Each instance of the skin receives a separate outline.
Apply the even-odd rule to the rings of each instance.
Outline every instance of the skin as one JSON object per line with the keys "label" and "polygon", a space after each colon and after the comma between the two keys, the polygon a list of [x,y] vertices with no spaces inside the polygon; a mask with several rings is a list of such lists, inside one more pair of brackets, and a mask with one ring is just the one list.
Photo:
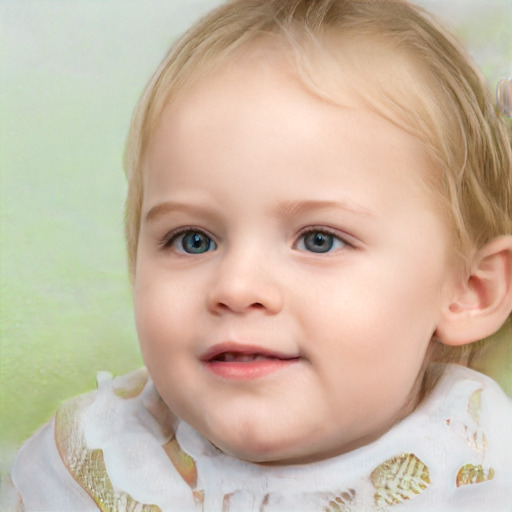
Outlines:
{"label": "skin", "polygon": [[[136,321],[144,360],[161,396],[171,409],[219,448],[236,457],[259,463],[297,463],[318,460],[346,452],[375,440],[414,407],[426,354],[442,310],[451,295],[452,273],[448,227],[423,187],[421,145],[410,135],[345,95],[340,105],[328,103],[306,91],[284,59],[275,56],[263,58],[256,52],[225,66],[186,93],[164,111],[149,148],[134,286]],[[225,342],[252,346],[254,352],[278,351],[281,357],[291,358],[276,370],[258,377],[258,365],[244,378],[216,374],[202,359],[209,350]],[[185,251],[181,232],[193,230],[205,244],[211,240],[209,249],[194,255]],[[317,232],[333,235],[333,248],[321,253],[310,242]]]}

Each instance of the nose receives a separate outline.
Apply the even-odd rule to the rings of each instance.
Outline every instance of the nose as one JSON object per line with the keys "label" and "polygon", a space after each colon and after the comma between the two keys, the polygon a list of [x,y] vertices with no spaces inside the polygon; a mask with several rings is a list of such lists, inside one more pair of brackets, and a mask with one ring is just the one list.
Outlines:
{"label": "nose", "polygon": [[238,254],[234,253],[222,259],[218,265],[217,270],[212,277],[212,282],[207,293],[207,306],[210,312],[216,315],[220,315],[228,313],[239,314],[244,314],[254,311],[260,311],[266,315],[274,315],[280,312],[283,306],[282,288],[279,282],[276,266],[267,258],[254,252],[253,254]]}

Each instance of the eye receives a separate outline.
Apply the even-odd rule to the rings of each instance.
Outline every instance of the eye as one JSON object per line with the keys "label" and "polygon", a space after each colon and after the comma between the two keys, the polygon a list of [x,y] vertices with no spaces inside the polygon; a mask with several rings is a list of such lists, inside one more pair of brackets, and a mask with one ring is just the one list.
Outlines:
{"label": "eye", "polygon": [[334,250],[342,248],[348,245],[348,244],[333,234],[326,231],[318,230],[310,230],[301,235],[296,245],[297,250],[313,252],[314,253],[326,253],[331,252]]}
{"label": "eye", "polygon": [[207,235],[204,232],[196,230],[187,230],[178,233],[172,236],[169,241],[164,244],[165,247],[172,247],[177,252],[191,254],[200,254],[217,249],[214,241]]}

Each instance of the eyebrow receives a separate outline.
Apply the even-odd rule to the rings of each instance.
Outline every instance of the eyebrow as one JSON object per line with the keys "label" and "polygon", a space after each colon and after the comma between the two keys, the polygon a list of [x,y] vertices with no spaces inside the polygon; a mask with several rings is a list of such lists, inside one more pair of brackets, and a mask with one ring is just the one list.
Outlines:
{"label": "eyebrow", "polygon": [[205,216],[211,215],[211,209],[198,205],[194,205],[186,203],[174,202],[166,202],[160,203],[152,207],[144,217],[146,223],[153,222],[166,215],[177,212],[188,212],[192,211]]}
{"label": "eyebrow", "polygon": [[[272,209],[271,213],[276,217],[289,218],[299,215],[309,213],[316,210],[327,209],[340,209],[359,216],[374,217],[375,214],[363,206],[353,203],[335,201],[313,200],[300,200],[298,201],[287,201],[280,203]],[[205,216],[211,215],[211,209],[200,205],[194,205],[185,203],[167,201],[156,205],[151,208],[145,216],[145,223],[153,222],[166,215],[178,212],[192,212]]]}
{"label": "eyebrow", "polygon": [[335,201],[311,200],[305,200],[303,201],[287,201],[279,204],[273,209],[273,213],[277,216],[287,218],[302,214],[309,213],[316,210],[327,209],[339,209],[361,216],[373,217],[376,215],[366,208],[355,203]]}

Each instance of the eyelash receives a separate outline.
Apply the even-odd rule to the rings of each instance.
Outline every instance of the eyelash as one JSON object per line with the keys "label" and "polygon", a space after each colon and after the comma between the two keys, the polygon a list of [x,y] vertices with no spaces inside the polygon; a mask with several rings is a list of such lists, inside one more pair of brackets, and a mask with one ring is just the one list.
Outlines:
{"label": "eyelash", "polygon": [[[340,236],[339,232],[327,228],[323,226],[321,227],[310,226],[299,233],[292,247],[293,249],[306,252],[313,254],[327,254],[345,249],[355,249],[354,244],[348,241],[346,236]],[[182,246],[182,250],[175,249],[176,253],[197,255],[217,249],[217,244],[211,235],[204,230],[193,226],[185,226],[172,231],[166,234],[159,244],[162,250],[167,250],[172,249],[174,244],[181,239],[183,245],[183,238],[189,234],[197,234],[208,238],[208,245],[204,251],[196,252],[188,252]],[[330,246],[325,250],[308,250],[305,244],[305,240],[308,235],[323,235],[332,238]],[[332,249],[336,242],[341,243],[342,247],[337,247],[333,252]],[[305,248],[299,248],[301,244]],[[319,237],[318,241],[321,241]],[[213,250],[211,247],[213,244]]]}
{"label": "eyelash", "polygon": [[[313,226],[307,228],[300,232],[295,243],[294,242],[293,248],[299,250],[304,250],[313,254],[327,254],[341,250],[350,249],[354,249],[355,245],[347,240],[348,236],[341,236],[339,232],[325,227],[326,226],[319,226],[317,227]],[[309,251],[306,249],[297,249],[300,243],[304,244],[305,237],[310,234],[314,234],[327,235],[342,244],[342,247],[339,247],[332,251],[332,246],[325,251]]]}
{"label": "eyelash", "polygon": [[[182,227],[172,231],[166,234],[160,243],[160,247],[164,250],[168,250],[173,248],[173,246],[179,239],[184,237],[188,234],[192,234],[196,233],[201,235],[207,237],[211,244],[212,244],[216,247],[217,245],[212,236],[211,236],[204,230],[196,227],[190,226]],[[183,254],[193,254],[195,253],[190,253],[184,250],[183,251],[175,249],[176,252]],[[202,252],[207,252],[211,250],[209,244],[206,250]],[[200,252],[194,254],[203,254]]]}

